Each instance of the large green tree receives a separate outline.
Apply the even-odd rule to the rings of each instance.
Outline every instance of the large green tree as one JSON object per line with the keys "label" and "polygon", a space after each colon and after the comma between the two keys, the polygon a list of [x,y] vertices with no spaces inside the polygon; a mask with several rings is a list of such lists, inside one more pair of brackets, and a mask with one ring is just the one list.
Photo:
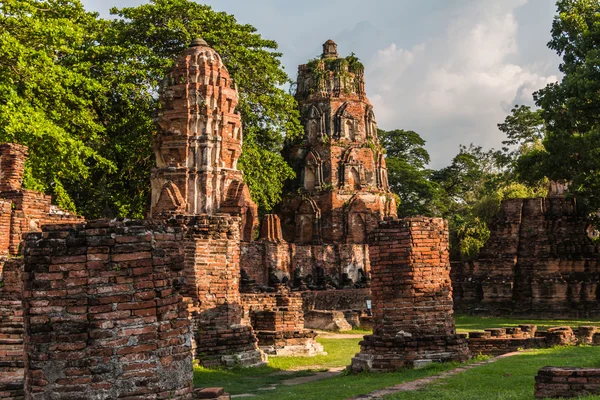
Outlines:
{"label": "large green tree", "polygon": [[279,154],[285,134],[292,137],[301,132],[295,100],[282,88],[289,80],[281,65],[276,43],[261,37],[252,26],[237,23],[234,17],[188,0],[156,0],[138,7],[112,10],[115,19],[103,20],[96,14],[86,12],[78,0],[6,0],[0,3],[0,140],[21,143],[31,147],[25,180],[26,187],[54,194],[60,205],[89,217],[114,216],[143,217],[148,203],[150,169],[154,163],[151,141],[156,129],[153,120],[157,105],[157,88],[166,71],[194,37],[201,36],[220,53],[239,90],[244,132],[244,148],[240,163],[254,199],[264,210],[268,210],[279,200],[284,180],[294,174]]}
{"label": "large green tree", "polygon": [[378,134],[381,144],[386,152],[386,163],[390,188],[398,197],[398,213],[400,217],[419,215],[436,216],[442,215],[446,210],[444,198],[444,193],[438,183],[429,179],[433,171],[427,168],[431,157],[425,148],[425,141],[417,132],[399,129],[388,131],[378,130]]}
{"label": "large green tree", "polygon": [[109,173],[115,170],[115,165],[103,155],[100,149],[106,139],[105,128],[93,105],[105,101],[106,91],[101,82],[93,77],[90,70],[93,66],[92,53],[102,26],[96,15],[87,13],[78,1],[3,0],[0,4],[0,142],[15,142],[29,146],[30,156],[26,165],[25,182],[26,187],[54,194],[59,205],[73,211],[76,207],[69,193],[68,182],[76,180],[89,180],[94,171]]}
{"label": "large green tree", "polygon": [[542,165],[542,172],[551,179],[572,181],[571,192],[590,205],[590,210],[600,209],[600,8],[600,2],[596,0],[558,0],[557,5],[558,13],[553,22],[551,39],[548,46],[563,57],[559,68],[563,75],[561,81],[548,86],[535,93],[536,103],[542,110],[542,115],[546,123],[547,135],[544,141],[544,150],[537,153],[535,162]]}

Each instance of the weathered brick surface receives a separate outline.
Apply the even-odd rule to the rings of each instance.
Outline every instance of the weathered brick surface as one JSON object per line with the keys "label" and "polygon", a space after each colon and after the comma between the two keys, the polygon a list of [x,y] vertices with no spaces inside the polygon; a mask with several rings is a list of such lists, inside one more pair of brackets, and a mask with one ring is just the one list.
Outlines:
{"label": "weathered brick surface", "polygon": [[551,367],[549,366],[540,369],[535,379],[535,397],[540,398],[564,398],[588,396],[600,394],[600,369],[596,368]]}
{"label": "weathered brick surface", "polygon": [[158,115],[159,131],[155,138],[156,167],[152,172],[152,193],[151,212],[153,216],[185,214],[191,215],[225,213],[239,216],[242,220],[241,231],[245,240],[253,240],[258,223],[257,207],[251,200],[248,187],[243,181],[242,172],[237,169],[237,162],[242,150],[242,130],[240,114],[236,109],[238,102],[237,90],[220,56],[201,39],[196,39],[168,72],[161,86],[159,99],[161,106]]}
{"label": "weathered brick surface", "polygon": [[23,281],[23,259],[16,257],[0,257],[0,399],[15,400],[23,398],[24,356],[24,348],[23,344],[24,328],[22,300]]}
{"label": "weathered brick surface", "polygon": [[453,263],[452,277],[456,308],[462,311],[476,310],[498,314],[514,314],[556,317],[591,317],[600,315],[600,304],[598,300],[598,282],[600,278],[600,252],[587,235],[590,222],[578,212],[575,200],[559,197],[529,199],[513,199],[503,201],[500,212],[491,226],[491,236],[476,260],[464,263]]}
{"label": "weathered brick surface", "polygon": [[[364,72],[361,66],[349,63],[343,58],[338,58],[335,42],[324,43],[323,57],[313,66],[299,65],[296,97],[304,130],[304,136],[294,143],[289,143],[283,154],[296,172],[296,178],[288,183],[280,209],[283,238],[299,247],[291,262],[308,268],[316,251],[308,245],[366,244],[368,235],[383,219],[396,215],[395,198],[390,194],[384,155],[378,141],[376,123],[372,106],[366,96],[364,88]],[[339,280],[339,267],[330,273]],[[321,266],[327,269],[327,263]]]}
{"label": "weathered brick surface", "polygon": [[465,360],[470,356],[465,336],[456,334],[452,312],[452,290],[450,281],[447,222],[438,218],[417,217],[384,222],[371,236],[370,247],[372,266],[372,299],[374,334],[365,336],[361,343],[361,351],[352,359],[352,370],[357,371],[364,370],[385,371],[413,365],[415,361],[423,359],[439,361],[454,360]]}
{"label": "weathered brick surface", "polygon": [[74,225],[45,226],[42,233],[32,233],[27,236],[25,251],[24,301],[25,311],[25,345],[27,356],[25,367],[25,392],[29,399],[64,399],[83,398],[183,399],[192,397],[192,365],[190,320],[179,290],[183,283],[182,230],[140,221],[116,222],[101,220]]}
{"label": "weathered brick surface", "polygon": [[524,349],[539,348],[549,348],[555,346],[563,346],[587,344],[595,345],[600,344],[600,339],[597,344],[594,339],[597,329],[596,327],[586,326],[579,327],[575,329],[566,326],[549,328],[545,331],[538,331],[536,325],[521,325],[518,327],[494,328],[487,329],[483,332],[470,332],[468,340],[470,350],[472,354],[478,354],[491,355],[495,356]]}

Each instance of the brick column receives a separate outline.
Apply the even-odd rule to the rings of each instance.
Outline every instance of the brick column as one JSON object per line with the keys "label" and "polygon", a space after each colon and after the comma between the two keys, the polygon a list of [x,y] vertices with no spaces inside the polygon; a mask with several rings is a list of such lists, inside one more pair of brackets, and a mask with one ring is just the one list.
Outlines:
{"label": "brick column", "polygon": [[24,171],[24,166],[28,153],[28,148],[22,145],[11,143],[0,144],[0,192],[9,191],[16,191],[21,190]]}
{"label": "brick column", "polygon": [[452,312],[452,291],[450,277],[447,222],[439,218],[414,217],[406,219],[383,222],[370,236],[370,250],[372,274],[371,284],[374,334],[366,336],[361,343],[361,350],[352,361],[352,370],[357,371],[364,370],[387,371],[409,366],[417,366],[433,361],[467,360],[469,356],[465,335],[456,335]]}

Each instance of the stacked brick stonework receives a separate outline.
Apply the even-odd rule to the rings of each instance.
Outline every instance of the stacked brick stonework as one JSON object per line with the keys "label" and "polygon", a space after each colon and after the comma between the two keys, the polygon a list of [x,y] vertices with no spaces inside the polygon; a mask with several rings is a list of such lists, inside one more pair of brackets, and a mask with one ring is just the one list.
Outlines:
{"label": "stacked brick stonework", "polygon": [[600,395],[600,369],[596,368],[551,367],[544,367],[539,370],[535,380],[535,398],[564,398]]}
{"label": "stacked brick stonework", "polygon": [[249,318],[259,340],[259,347],[269,355],[298,356],[312,356],[323,353],[323,347],[314,340],[317,335],[314,331],[304,329],[303,299],[301,293],[290,293],[286,286],[280,285],[276,293],[256,294],[243,294],[242,298],[244,305],[245,317]]}
{"label": "stacked brick stonework", "polygon": [[492,234],[476,260],[464,263],[454,263],[452,276],[457,309],[466,311],[473,310],[502,313],[571,317],[600,316],[600,304],[598,300],[598,282],[600,278],[600,252],[588,236],[590,222],[578,212],[576,200],[559,197],[505,200],[495,220],[490,227]]}
{"label": "stacked brick stonework", "polygon": [[372,260],[372,293],[374,333],[365,337],[361,343],[361,351],[352,359],[352,370],[357,371],[364,370],[387,371],[431,361],[464,360],[470,357],[465,335],[456,335],[452,307],[447,223],[441,219],[416,217],[407,219],[384,222],[371,236],[370,248]]}
{"label": "stacked brick stonework", "polygon": [[81,218],[71,215],[51,204],[51,197],[40,193],[22,188],[23,175],[28,152],[27,147],[17,144],[5,143],[0,145],[0,398],[21,398],[23,394],[23,368],[24,364],[23,343],[24,326],[22,301],[23,285],[22,277],[23,261],[19,256],[23,234],[32,231],[39,231],[43,224],[66,223],[81,221]]}
{"label": "stacked brick stonework", "polygon": [[23,396],[24,351],[23,344],[24,323],[23,318],[22,296],[23,284],[22,279],[23,265],[22,258],[1,258],[0,263],[0,277],[2,277],[2,285],[0,289],[0,399],[17,399]]}
{"label": "stacked brick stonework", "polygon": [[257,340],[249,324],[244,324],[242,320],[242,311],[240,292],[240,241],[239,218],[224,214],[215,216],[180,217],[177,223],[185,226],[186,233],[183,239],[185,250],[184,264],[187,281],[184,293],[190,308],[196,342],[196,355],[204,366],[224,365],[237,365],[250,366],[259,365],[264,362],[264,356],[257,348]]}
{"label": "stacked brick stonework", "polygon": [[67,226],[47,226],[42,233],[28,234],[25,250],[25,276],[24,296],[26,336],[25,395],[31,399],[64,399],[81,398],[152,398],[187,399],[192,397],[192,369],[190,320],[179,290],[183,283],[183,257],[181,229],[145,223],[140,221],[112,222],[102,220]]}
{"label": "stacked brick stonework", "polygon": [[250,198],[248,187],[243,181],[242,172],[237,169],[237,163],[242,147],[242,131],[240,114],[236,109],[238,98],[237,90],[220,56],[201,39],[196,39],[167,74],[160,88],[160,98],[161,108],[158,114],[159,131],[155,138],[156,167],[152,172],[152,197],[151,216],[186,214],[190,215],[211,214],[221,212],[239,216],[242,220],[241,229],[243,237],[252,241],[258,221],[257,207]]}

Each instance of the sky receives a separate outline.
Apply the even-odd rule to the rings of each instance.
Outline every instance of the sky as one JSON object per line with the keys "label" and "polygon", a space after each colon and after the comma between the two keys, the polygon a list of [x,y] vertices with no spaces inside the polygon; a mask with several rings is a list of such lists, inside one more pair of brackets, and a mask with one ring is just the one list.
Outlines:
{"label": "sky", "polygon": [[[423,136],[432,161],[429,167],[437,169],[449,164],[459,149],[459,144],[499,148],[504,137],[497,128],[515,104],[533,105],[532,93],[550,83],[560,79],[558,55],[546,47],[555,11],[554,0],[369,0],[202,0],[216,10],[234,14],[238,22],[252,24],[263,37],[277,41],[287,73],[295,80],[298,65],[321,54],[323,43],[328,39],[335,40],[341,57],[354,52],[365,65],[365,83],[367,95],[373,105],[379,128],[387,130],[398,129],[412,130]],[[100,12],[101,16],[109,17],[109,8],[135,6],[148,0],[82,0],[87,9]]]}

